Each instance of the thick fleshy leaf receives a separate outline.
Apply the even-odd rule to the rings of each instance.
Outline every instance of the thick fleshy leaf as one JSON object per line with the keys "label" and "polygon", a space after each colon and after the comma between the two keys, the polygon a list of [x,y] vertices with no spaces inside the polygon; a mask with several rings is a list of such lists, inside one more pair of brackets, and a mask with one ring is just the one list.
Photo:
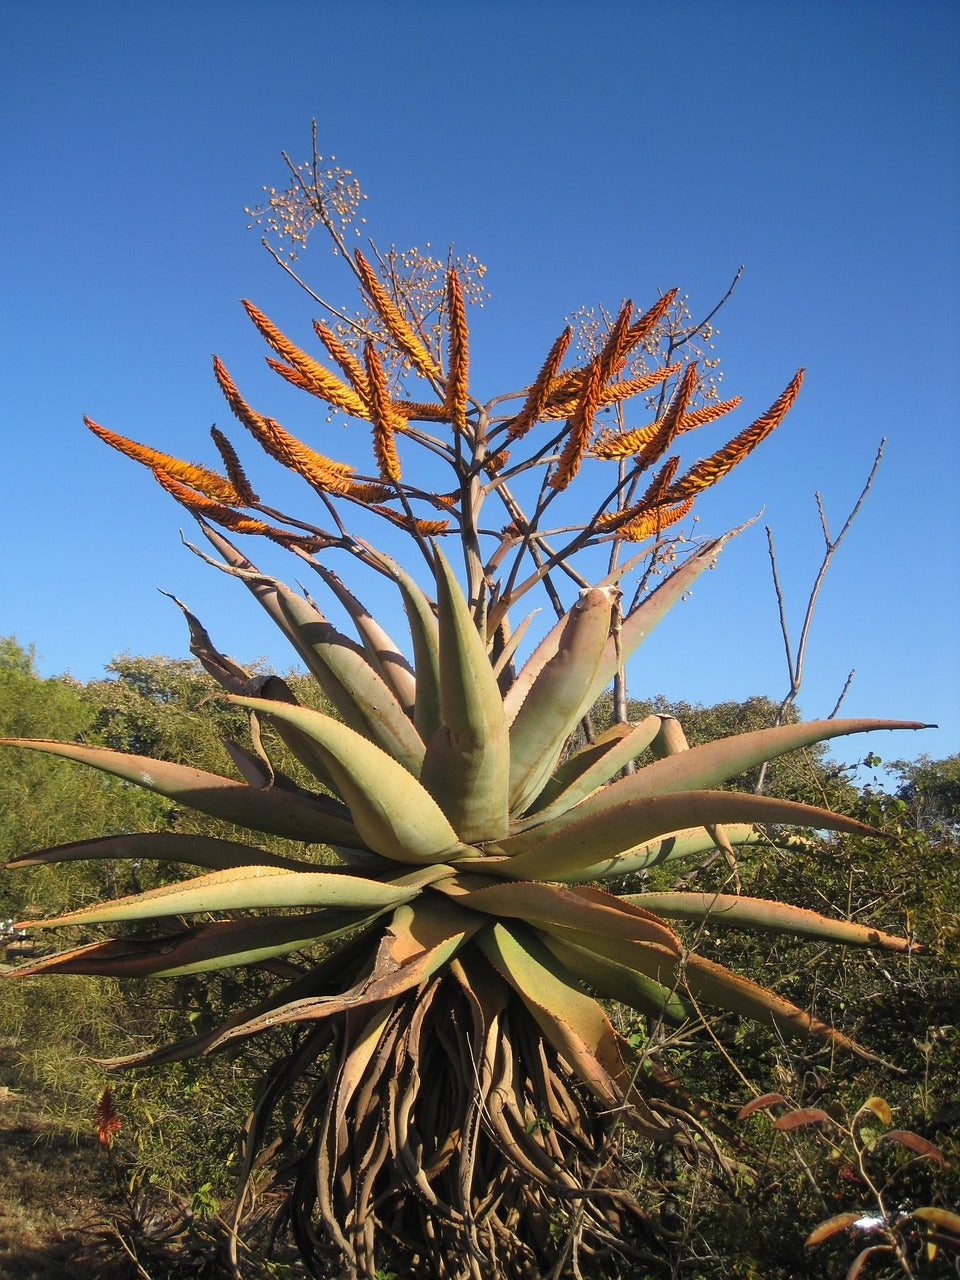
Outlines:
{"label": "thick fleshy leaf", "polygon": [[828,719],[743,733],[669,754],[639,770],[627,780],[630,786],[621,787],[621,794],[633,796],[659,795],[670,792],[699,790],[713,787],[755,766],[789,752],[840,736],[882,730],[929,728],[922,723],[871,719]]}
{"label": "thick fleshy leaf", "polygon": [[157,1048],[102,1061],[102,1065],[111,1068],[121,1068],[137,1065],[153,1065],[198,1057],[213,1051],[236,1029],[254,1019],[268,1019],[271,1013],[290,1003],[335,988],[338,976],[355,964],[370,951],[375,951],[381,926],[375,922],[371,928],[362,931],[319,960],[306,973],[272,990],[253,1006],[237,1010],[221,1023],[212,1029]]}
{"label": "thick fleshy leaf", "polygon": [[615,595],[613,589],[593,589],[581,592],[581,597],[567,614],[556,652],[538,674],[510,726],[510,811],[521,815],[539,795],[556,765],[571,733],[595,700],[592,694],[594,676],[609,634]]}
{"label": "thick fleshy leaf", "polygon": [[255,847],[212,837],[161,831],[107,837],[61,845],[20,856],[6,864],[9,869],[79,860],[120,859],[139,861],[145,859],[172,861],[218,869],[255,865],[299,871],[323,870],[318,864],[304,860],[282,857]]}
{"label": "thick fleshy leaf", "polygon": [[474,622],[470,609],[450,566],[440,552],[436,550],[440,664],[440,693],[443,724],[429,741],[420,780],[440,806],[463,841],[498,838],[507,832],[510,749],[502,697],[483,640]]}
{"label": "thick fleshy leaf", "polygon": [[413,669],[388,634],[335,573],[311,559],[311,566],[335,594],[350,616],[363,644],[368,660],[389,687],[409,718],[412,714],[416,698],[416,678]]}
{"label": "thick fleshy leaf", "polygon": [[649,1016],[658,1017],[663,1016],[675,1023],[680,1023],[691,1017],[691,1010],[677,993],[638,972],[629,964],[620,963],[608,956],[598,954],[571,941],[573,934],[565,938],[555,933],[540,931],[541,940],[563,965],[602,996],[630,1006]]}
{"label": "thick fleshy leaf", "polygon": [[615,874],[621,869],[619,860],[656,838],[690,826],[732,822],[781,823],[861,834],[876,834],[874,829],[854,820],[819,808],[764,796],[722,791],[691,791],[651,797],[632,797],[629,787],[636,775],[621,779],[558,820],[499,842],[488,851],[509,854],[507,861],[497,864],[497,872],[513,879],[571,880],[584,867],[602,866],[604,875]]}
{"label": "thick fleshy leaf", "polygon": [[[334,800],[303,791],[252,788],[243,783],[187,766],[80,744],[42,740],[0,739],[0,744],[36,750],[74,760],[163,795],[179,803],[227,822],[306,843],[326,843],[363,849],[364,843],[347,810]],[[258,702],[259,709],[275,713],[276,704]]]}
{"label": "thick fleshy leaf", "polygon": [[627,894],[620,899],[666,918],[717,923],[757,931],[805,937],[851,945],[877,947],[895,951],[910,951],[916,947],[907,940],[855,922],[832,919],[810,910],[781,902],[734,895],[682,891],[678,892]]}
{"label": "thick fleshy leaf", "polygon": [[676,934],[651,912],[638,908],[614,895],[591,888],[573,888],[537,882],[510,882],[477,889],[457,898],[460,905],[501,917],[513,917],[539,927],[558,924],[626,939],[634,943],[655,943],[679,952],[680,944]]}
{"label": "thick fleshy leaf", "polygon": [[395,911],[368,972],[356,985],[342,994],[311,996],[289,1002],[265,1015],[255,1017],[233,1028],[207,1048],[217,1047],[229,1039],[249,1036],[283,1023],[314,1020],[334,1015],[355,1007],[370,1006],[418,987],[449,962],[466,940],[473,936],[482,925],[483,917],[464,910],[441,898],[431,899],[422,898],[414,905],[406,904]]}
{"label": "thick fleshy leaf", "polygon": [[[512,724],[529,692],[545,667],[557,653],[566,624],[565,614],[541,640],[532,653],[524,663],[504,697],[505,712],[508,722]],[[610,589],[616,587],[622,578],[640,563],[648,558],[653,548],[652,542],[626,561],[616,567],[594,586],[598,589]],[[504,606],[502,600],[491,609],[491,625],[496,625],[503,614]],[[601,690],[609,679],[600,684]],[[517,594],[524,593],[520,589]]]}
{"label": "thick fleshy leaf", "polygon": [[617,1034],[599,1004],[580,988],[574,976],[564,967],[534,933],[521,927],[495,922],[476,935],[476,942],[492,965],[516,991],[550,1043],[570,1065],[584,1084],[607,1105],[620,1106],[628,1095],[637,1114],[633,1123],[652,1137],[666,1137],[668,1133],[632,1089],[632,1073],[628,1065],[626,1043]]}
{"label": "thick fleshy leaf", "polygon": [[[579,868],[568,877],[575,882],[587,882],[621,877],[669,861],[703,856],[718,847],[713,836],[705,827],[693,827],[678,831],[646,843],[615,859]],[[723,829],[729,843],[734,847],[752,844],[769,839],[752,824],[735,823],[724,825]],[[562,882],[569,878],[565,875],[559,875],[555,878]]]}
{"label": "thick fleshy leaf", "polygon": [[408,863],[438,862],[468,854],[439,806],[419,782],[396,760],[360,734],[323,713],[302,707],[280,707],[257,699],[229,697],[229,702],[283,717],[313,739],[323,751],[338,789],[348,802],[357,827],[369,848],[385,857]]}
{"label": "thick fleshy leaf", "polygon": [[390,907],[377,912],[349,911],[325,911],[299,915],[271,916],[206,923],[159,939],[109,939],[34,960],[11,971],[9,977],[24,977],[46,972],[122,977],[147,976],[176,976],[255,964],[315,945],[367,924]]}
{"label": "thick fleshy leaf", "polygon": [[344,721],[357,731],[369,736],[414,773],[419,772],[424,746],[394,695],[366,659],[361,649],[336,631],[317,609],[278,580],[262,573],[220,533],[201,520],[200,527],[226,563],[219,567],[241,579],[294,647]]}
{"label": "thick fleshy leaf", "polygon": [[399,905],[418,895],[424,883],[448,873],[443,867],[431,867],[427,876],[407,877],[405,883],[386,883],[341,873],[322,871],[298,872],[263,866],[247,866],[213,872],[190,880],[95,904],[51,919],[24,921],[22,927],[58,927],[66,925],[152,919],[203,912],[309,906],[364,912],[374,912]]}
{"label": "thick fleshy leaf", "polygon": [[[286,747],[328,791],[336,795],[336,788],[323,757],[313,740],[285,720],[269,714],[265,717]],[[284,679],[271,675],[258,681],[251,687],[240,692],[272,702],[278,702],[294,706],[302,705]],[[251,728],[255,726],[257,717],[251,716]]]}
{"label": "thick fleshy leaf", "polygon": [[596,697],[612,681],[619,667],[627,660],[678,600],[689,591],[700,574],[713,565],[726,543],[747,527],[752,520],[711,541],[684,561],[666,578],[635,608],[624,617],[618,635],[610,637],[598,669],[595,689]]}
{"label": "thick fleshy leaf", "polygon": [[348,725],[374,742],[415,776],[419,775],[424,753],[423,742],[395,695],[367,659],[362,649],[340,633],[308,601],[278,584],[278,602],[291,630],[295,634],[300,653],[311,655],[310,666],[331,702]]}
{"label": "thick fleshy leaf", "polygon": [[[774,1027],[780,1034],[790,1037],[813,1036],[833,1043],[864,1058],[876,1060],[872,1054],[834,1028],[772,991],[716,963],[696,954],[688,954],[682,972],[682,985],[694,998],[765,1025]],[[677,978],[675,963],[669,962],[657,976],[667,986]]]}
{"label": "thick fleshy leaf", "polygon": [[521,998],[547,1038],[577,1072],[583,1082],[608,1105],[619,1105],[626,1087],[628,1071],[612,1027],[600,1006],[580,989],[572,976],[533,934],[519,926],[511,927],[497,921],[488,925],[476,938],[477,943],[487,958]]}
{"label": "thick fleshy leaf", "polygon": [[538,797],[530,813],[525,818],[513,823],[511,830],[520,831],[546,822],[567,812],[589,796],[599,787],[611,781],[626,764],[637,757],[650,743],[659,730],[660,716],[651,715],[637,724],[616,724],[561,764]]}
{"label": "thick fleshy leaf", "polygon": [[413,648],[416,677],[416,701],[414,711],[414,724],[423,741],[428,744],[442,724],[440,692],[440,654],[438,624],[432,604],[411,576],[391,560],[386,560],[387,565],[400,591],[409,626]]}

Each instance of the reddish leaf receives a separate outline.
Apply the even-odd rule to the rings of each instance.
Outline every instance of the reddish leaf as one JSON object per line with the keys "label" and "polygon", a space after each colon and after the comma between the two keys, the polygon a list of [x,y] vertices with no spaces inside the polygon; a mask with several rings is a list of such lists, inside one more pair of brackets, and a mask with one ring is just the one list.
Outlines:
{"label": "reddish leaf", "polygon": [[818,1224],[805,1240],[805,1246],[813,1246],[818,1244],[845,1229],[852,1227],[862,1215],[862,1211],[854,1211],[836,1215]]}
{"label": "reddish leaf", "polygon": [[932,1224],[960,1236],[960,1218],[957,1214],[937,1207],[928,1206],[913,1210],[910,1216]]}
{"label": "reddish leaf", "polygon": [[828,1113],[820,1109],[814,1108],[809,1108],[787,1113],[775,1120],[773,1127],[779,1130],[791,1130],[810,1125],[817,1124],[830,1119]]}
{"label": "reddish leaf", "polygon": [[914,1152],[923,1158],[927,1158],[944,1167],[948,1162],[938,1147],[928,1140],[910,1131],[896,1130],[890,1130],[877,1141],[892,1141]]}
{"label": "reddish leaf", "polygon": [[846,1275],[845,1280],[857,1280],[871,1256],[877,1252],[892,1253],[893,1249],[888,1245],[872,1245],[863,1250],[854,1260]]}
{"label": "reddish leaf", "polygon": [[741,1108],[737,1115],[737,1120],[743,1120],[759,1110],[766,1110],[774,1105],[787,1102],[786,1098],[781,1094],[773,1092],[765,1094],[750,1101]]}

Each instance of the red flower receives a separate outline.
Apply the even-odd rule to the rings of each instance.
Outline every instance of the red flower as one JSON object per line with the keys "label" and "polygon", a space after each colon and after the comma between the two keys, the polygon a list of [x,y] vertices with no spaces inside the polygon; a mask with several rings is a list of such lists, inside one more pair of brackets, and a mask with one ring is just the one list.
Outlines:
{"label": "red flower", "polygon": [[111,1087],[106,1085],[99,1098],[97,1106],[97,1129],[99,1142],[108,1148],[112,1147],[115,1134],[123,1127],[115,1108],[114,1099]]}

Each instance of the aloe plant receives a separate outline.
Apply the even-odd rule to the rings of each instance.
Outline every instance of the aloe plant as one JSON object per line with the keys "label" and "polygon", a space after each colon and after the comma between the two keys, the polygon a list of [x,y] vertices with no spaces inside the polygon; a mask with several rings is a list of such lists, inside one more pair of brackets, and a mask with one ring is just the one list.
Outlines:
{"label": "aloe plant", "polygon": [[[315,328],[338,373],[295,345],[252,304],[245,304],[283,378],[371,428],[376,471],[366,476],[326,457],[250,406],[219,359],[214,371],[234,414],[266,451],[311,486],[327,524],[294,520],[259,500],[226,436],[213,429],[224,470],[196,466],[87,422],[102,439],[144,464],[196,519],[211,549],[199,553],[244,585],[272,618],[316,681],[333,714],[302,706],[281,678],[254,676],[220,651],[185,605],[193,653],[250,718],[252,747],[231,746],[241,780],[75,742],[19,741],[15,744],[81,762],[251,831],[250,842],[165,832],[124,835],[24,854],[12,867],[82,858],[159,859],[199,869],[190,879],[23,925],[32,929],[138,925],[34,960],[15,974],[178,975],[251,964],[281,975],[270,995],[203,1034],[113,1063],[121,1067],[206,1054],[285,1024],[299,1027],[294,1049],[276,1060],[242,1137],[242,1185],[285,1156],[292,1169],[285,1212],[309,1271],[372,1277],[387,1258],[402,1258],[419,1276],[534,1277],[565,1264],[556,1213],[567,1213],[579,1248],[600,1254],[630,1235],[637,1207],[616,1154],[622,1131],[654,1143],[696,1144],[697,1125],[648,1051],[614,1029],[609,1000],[639,1011],[654,1025],[684,1021],[694,1008],[731,1011],[790,1036],[816,1036],[854,1054],[868,1050],[763,986],[689,950],[673,922],[705,920],[842,944],[908,951],[907,940],[780,903],[724,893],[623,891],[632,872],[775,839],[785,826],[862,834],[861,822],[808,805],[721,789],[722,783],[769,758],[844,734],[922,726],[883,720],[823,720],[746,734],[689,749],[675,720],[655,715],[570,745],[577,728],[640,643],[738,531],[698,544],[667,537],[700,492],[719,480],[781,422],[801,387],[799,371],[767,412],[678,477],[681,437],[734,409],[738,401],[699,403],[697,364],[656,359],[672,293],[636,319],[628,302],[585,364],[561,369],[571,332],[561,334],[528,389],[481,404],[469,395],[466,313],[457,268],[447,271],[442,351],[399,294],[358,251],[352,262],[381,336],[353,346],[324,323]],[[222,531],[264,537],[285,547],[355,623],[357,640],[342,635],[309,595],[260,570]],[[410,642],[398,645],[330,566],[336,555],[378,573],[406,614]],[[376,515],[421,558],[419,576],[347,527],[350,511]],[[526,619],[515,626],[512,610],[535,587],[544,591],[558,618],[520,664]],[[415,449],[452,469],[451,492],[404,478]],[[262,746],[267,724],[315,782],[295,784]],[[629,429],[620,410],[635,397],[652,407],[648,425]],[[297,843],[300,852],[282,857],[256,845],[263,832]],[[395,378],[417,376],[427,388],[423,402],[401,397]],[[580,471],[579,502],[594,494],[587,518],[566,497]],[[506,527],[480,522],[486,502],[500,506]],[[641,571],[643,588],[626,608],[621,591]],[[297,1114],[278,1127],[279,1104],[294,1096]],[[579,566],[610,557],[593,582]],[[605,407],[620,414],[614,427],[597,428]]]}

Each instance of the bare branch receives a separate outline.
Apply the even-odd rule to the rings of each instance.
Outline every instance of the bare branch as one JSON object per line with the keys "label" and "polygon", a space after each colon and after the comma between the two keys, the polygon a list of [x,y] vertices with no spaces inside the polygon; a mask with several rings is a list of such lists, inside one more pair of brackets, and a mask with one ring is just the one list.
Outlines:
{"label": "bare branch", "polygon": [[[882,457],[886,441],[885,437],[880,441],[871,469],[859,495],[836,538],[830,538],[826,517],[820,493],[815,496],[825,543],[825,551],[808,598],[795,656],[793,656],[786,618],[784,598],[778,577],[771,529],[767,529],[769,553],[788,670],[789,688],[779,706],[774,719],[774,727],[783,724],[788,708],[794,704],[801,688],[806,650],[811,630],[814,612],[821,588],[832,560],[858,513],[872,485]],[[755,788],[757,794],[762,793],[766,778],[768,762],[763,762]],[[851,671],[831,715],[835,716],[850,686],[854,672]]]}

